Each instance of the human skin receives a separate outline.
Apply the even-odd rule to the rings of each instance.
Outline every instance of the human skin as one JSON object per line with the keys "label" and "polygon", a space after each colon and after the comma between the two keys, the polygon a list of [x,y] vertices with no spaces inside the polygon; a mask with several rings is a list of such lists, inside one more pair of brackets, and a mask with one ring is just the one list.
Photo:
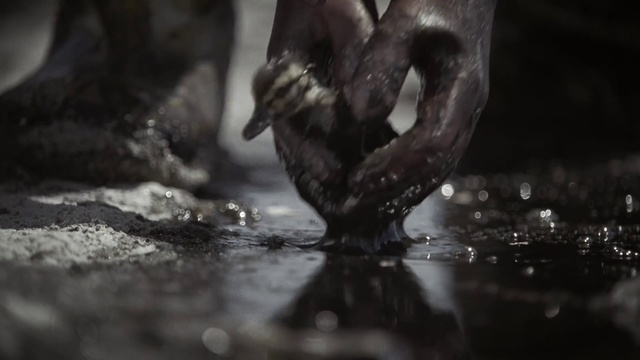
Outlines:
{"label": "human skin", "polygon": [[[363,238],[371,238],[372,244],[366,244],[367,252],[377,252],[382,242],[399,242],[405,235],[401,224],[410,211],[443,182],[453,170],[465,151],[488,96],[489,82],[489,49],[495,0],[394,0],[379,20],[373,2],[330,0],[322,1],[300,0],[279,0],[267,56],[272,61],[292,52],[303,62],[315,64],[317,77],[326,86],[338,89],[338,99],[332,111],[313,110],[307,119],[325,118],[341,125],[330,133],[301,131],[296,117],[272,122],[276,147],[302,197],[318,210],[328,224],[328,233],[344,239],[342,232],[356,232],[346,240],[357,248],[367,242]],[[389,135],[387,119],[394,107],[407,74],[413,66],[422,81],[416,108],[417,118],[412,128],[400,136]],[[352,150],[344,151],[344,146],[335,143],[352,143],[364,147],[364,138],[384,132],[374,147],[355,162]],[[373,222],[381,225],[370,231]],[[330,141],[335,136],[340,141]]]}

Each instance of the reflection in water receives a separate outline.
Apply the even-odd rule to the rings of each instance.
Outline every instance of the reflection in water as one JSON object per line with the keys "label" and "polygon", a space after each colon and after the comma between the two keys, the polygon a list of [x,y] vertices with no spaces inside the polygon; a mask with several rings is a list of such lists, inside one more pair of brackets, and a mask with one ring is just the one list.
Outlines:
{"label": "reflection in water", "polygon": [[[439,272],[427,275],[428,280],[422,281],[399,259],[348,257],[333,255],[328,257],[324,266],[302,290],[293,303],[278,315],[274,322],[299,333],[313,329],[305,341],[309,344],[305,356],[284,353],[272,354],[269,359],[308,359],[313,353],[329,359],[466,359],[471,357],[459,323],[447,300],[446,275]],[[419,283],[433,285],[435,289],[423,288]]]}
{"label": "reflection in water", "polygon": [[[179,245],[193,248],[166,262],[152,262],[152,257],[118,265],[78,264],[70,269],[7,265],[0,266],[0,359],[38,358],[153,359],[197,358],[270,359],[426,359],[476,356],[480,359],[563,359],[569,358],[592,359],[640,359],[640,323],[638,319],[640,251],[639,196],[640,175],[633,173],[597,179],[556,169],[548,176],[529,177],[517,175],[474,176],[452,179],[444,194],[436,194],[407,221],[407,229],[422,242],[413,246],[403,260],[379,258],[344,258],[287,247],[274,251],[256,246],[267,236],[280,235],[286,239],[320,236],[323,227],[307,211],[275,218],[269,207],[284,203],[295,209],[291,194],[272,192],[258,204],[266,217],[255,226],[240,226],[242,206],[232,202],[224,203],[236,227],[215,241],[208,237],[192,246],[182,232],[180,242],[154,241],[157,248]],[[203,214],[208,222],[206,210],[220,212],[218,207],[199,209],[181,205],[177,221]],[[202,254],[205,249],[229,242],[230,249],[221,254]],[[162,193],[160,198],[168,201],[178,195]]]}
{"label": "reflection in water", "polygon": [[640,265],[640,227],[638,223],[640,183],[639,167],[629,164],[625,172],[615,173],[610,165],[579,170],[557,166],[537,174],[488,175],[453,178],[408,220],[407,229],[423,241],[413,245],[403,260],[330,256],[319,272],[304,286],[291,305],[281,311],[267,331],[274,340],[267,345],[272,359],[401,359],[468,358],[472,354],[483,359],[564,359],[571,353],[573,358],[602,359],[607,358],[640,359],[640,348],[632,337],[640,333],[637,319],[637,269]]}

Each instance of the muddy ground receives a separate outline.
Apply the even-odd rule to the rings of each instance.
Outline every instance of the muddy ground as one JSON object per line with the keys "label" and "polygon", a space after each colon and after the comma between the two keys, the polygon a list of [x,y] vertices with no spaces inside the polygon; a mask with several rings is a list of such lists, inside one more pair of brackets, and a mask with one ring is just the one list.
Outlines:
{"label": "muddy ground", "polygon": [[[241,141],[239,130],[251,110],[248,86],[251,73],[262,61],[273,11],[271,3],[247,0],[238,3],[243,14],[240,41],[233,64],[224,140],[234,159],[248,169],[248,179],[228,182],[228,200],[202,200],[183,190],[148,183],[101,187],[52,180],[40,184],[0,183],[0,359],[163,359],[186,358],[284,359],[532,359],[536,358],[637,359],[640,355],[640,175],[640,158],[630,157],[579,167],[558,163],[543,164],[524,174],[455,176],[416,210],[407,223],[407,231],[418,240],[405,258],[345,257],[298,249],[294,245],[314,241],[322,234],[323,223],[298,197],[278,165],[268,133],[248,144]],[[416,84],[411,82],[395,116],[405,129],[412,116],[411,94]],[[37,65],[39,54],[35,45],[16,71],[24,74]],[[48,22],[42,21],[42,28],[27,33],[43,45]],[[20,79],[17,75],[4,81],[5,85]]]}

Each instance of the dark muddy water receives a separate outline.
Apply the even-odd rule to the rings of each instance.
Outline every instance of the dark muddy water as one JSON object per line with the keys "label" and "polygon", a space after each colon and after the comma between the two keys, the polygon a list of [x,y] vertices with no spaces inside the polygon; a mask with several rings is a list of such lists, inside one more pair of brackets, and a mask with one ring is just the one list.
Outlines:
{"label": "dark muddy water", "polygon": [[532,169],[529,175],[495,175],[452,178],[407,220],[407,229],[418,241],[404,258],[339,256],[297,249],[296,245],[312,242],[322,235],[323,225],[298,199],[277,168],[253,172],[259,179],[274,179],[267,184],[246,185],[243,192],[261,211],[251,216],[230,205],[224,212],[237,224],[224,226],[231,231],[218,240],[228,250],[206,254],[186,250],[177,260],[149,263],[143,260],[115,265],[73,266],[67,269],[12,265],[0,266],[0,280],[4,285],[0,345],[6,358],[124,359],[173,358],[292,359],[530,359],[538,358],[637,359],[640,353],[640,283],[636,277],[640,259],[640,169],[637,158],[578,169],[560,166]]}

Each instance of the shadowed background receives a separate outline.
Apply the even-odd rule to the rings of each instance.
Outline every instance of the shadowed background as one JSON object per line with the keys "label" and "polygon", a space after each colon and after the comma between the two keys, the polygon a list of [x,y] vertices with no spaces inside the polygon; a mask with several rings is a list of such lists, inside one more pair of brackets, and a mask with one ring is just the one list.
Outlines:
{"label": "shadowed background", "polygon": [[[640,122],[634,120],[640,116],[640,90],[635,86],[639,77],[636,67],[640,60],[640,26],[619,1],[583,1],[576,5],[569,1],[521,0],[498,2],[492,52],[491,95],[468,151],[460,165],[458,172],[522,170],[528,168],[530,158],[548,159],[563,158],[589,161],[596,157],[622,154],[640,149],[635,140],[640,136]],[[239,36],[232,62],[222,141],[240,162],[248,165],[274,163],[276,159],[269,132],[250,143],[243,142],[239,131],[251,114],[252,102],[248,86],[254,71],[264,60],[276,1],[243,0],[235,2],[240,14]],[[5,90],[31,72],[42,61],[49,39],[56,2],[52,0],[38,0],[25,4],[17,2],[0,4],[0,91]],[[413,104],[418,87],[415,76],[411,74],[392,118],[399,129],[406,129],[414,119]],[[383,9],[387,1],[379,1]]]}

